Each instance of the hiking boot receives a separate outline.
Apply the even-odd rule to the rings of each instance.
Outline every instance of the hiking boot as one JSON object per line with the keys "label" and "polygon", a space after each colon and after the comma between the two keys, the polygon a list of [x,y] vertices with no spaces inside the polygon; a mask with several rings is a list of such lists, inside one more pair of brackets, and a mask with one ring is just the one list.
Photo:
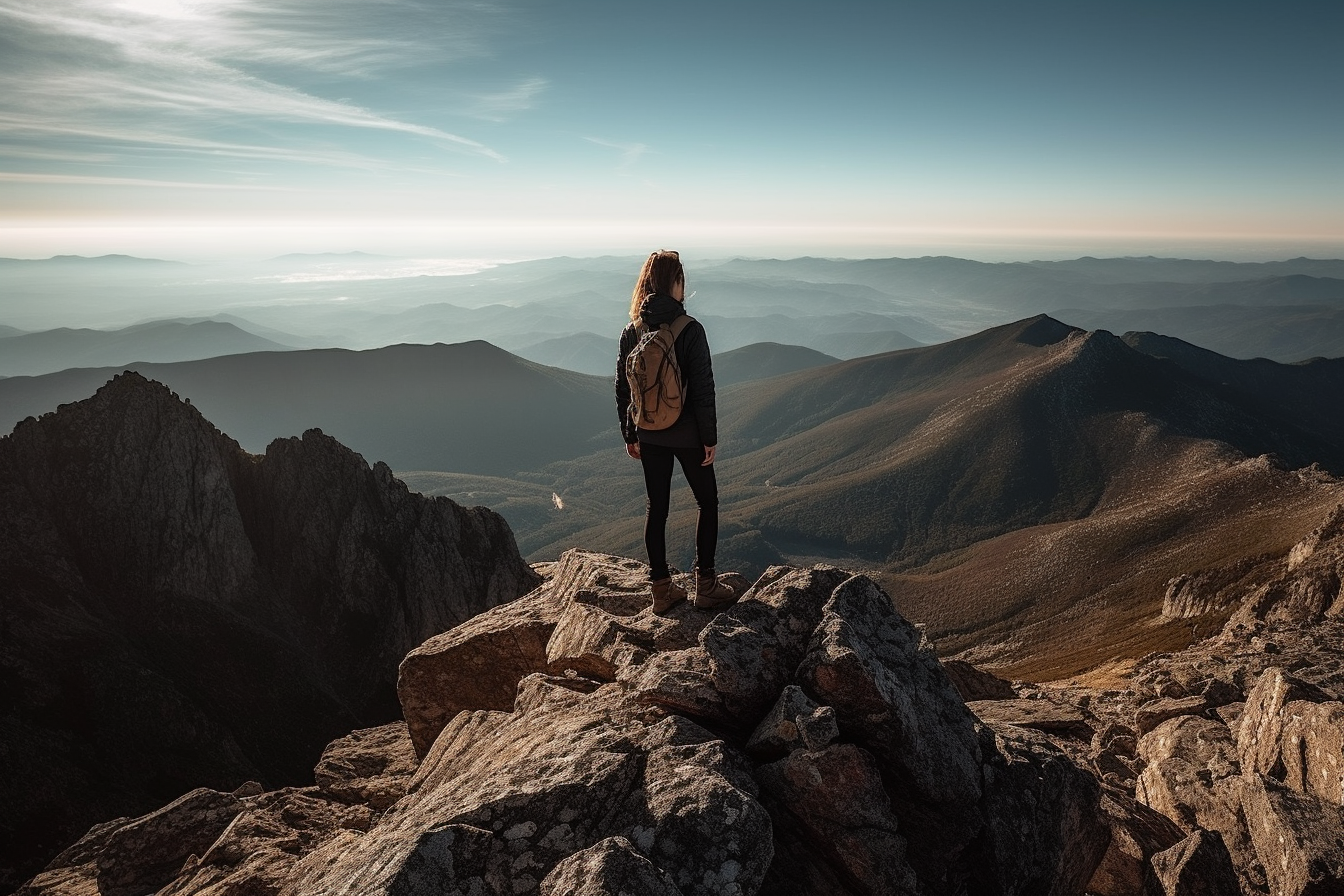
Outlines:
{"label": "hiking boot", "polygon": [[687,598],[687,592],[669,577],[651,583],[653,598],[652,608],[655,615],[662,615],[679,603]]}
{"label": "hiking boot", "polygon": [[705,571],[697,570],[695,581],[695,594],[692,602],[695,607],[701,609],[718,609],[731,605],[738,599],[738,595],[733,588],[719,581],[712,569]]}

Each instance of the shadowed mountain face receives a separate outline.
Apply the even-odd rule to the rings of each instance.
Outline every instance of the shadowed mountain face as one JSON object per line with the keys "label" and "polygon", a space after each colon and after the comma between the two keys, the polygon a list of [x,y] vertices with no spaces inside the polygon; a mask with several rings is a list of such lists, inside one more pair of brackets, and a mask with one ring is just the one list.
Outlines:
{"label": "shadowed mountain face", "polygon": [[[247,354],[169,365],[136,364],[128,366],[169,385],[251,451],[260,451],[273,439],[318,427],[368,457],[380,458],[395,469],[423,469],[506,475],[592,452],[616,425],[609,381],[532,364],[484,342],[449,345],[400,345],[358,353],[341,349]],[[0,420],[15,421],[87,395],[116,370],[72,370],[39,378],[14,378],[0,383]]]}
{"label": "shadowed mountain face", "polygon": [[95,821],[140,812],[202,783],[231,790],[248,779],[301,783],[324,744],[343,731],[396,718],[395,677],[401,656],[427,637],[530,589],[537,578],[520,558],[508,526],[494,512],[410,494],[382,463],[374,467],[318,430],[273,443],[264,456],[249,455],[163,386],[129,372],[108,384],[93,397],[17,427],[0,445],[0,692],[6,763],[1,864],[31,870]]}
{"label": "shadowed mountain face", "polygon": [[[1318,358],[1293,364],[1279,364],[1265,359],[1235,360],[1181,340],[1152,333],[1127,333],[1123,338],[1128,345],[1145,354],[1170,361],[1217,392],[1242,402],[1257,413],[1285,428],[1300,428],[1337,447],[1344,446],[1344,417],[1336,400],[1344,395],[1344,358]],[[1339,474],[1338,458],[1325,455],[1318,459]]]}
{"label": "shadowed mountain face", "polygon": [[1106,329],[1115,332],[1154,331],[1192,343],[1232,358],[1267,358],[1287,364],[1317,357],[1332,358],[1344,357],[1344,308],[1321,305],[1278,305],[1267,307],[1240,305],[1202,305],[1122,310],[1090,310],[1070,309],[1053,312],[1054,316],[1087,329]]}
{"label": "shadowed mountain face", "polygon": [[720,388],[739,383],[756,381],[797,371],[821,367],[837,362],[836,358],[802,346],[773,343],[757,343],[717,355],[713,362],[716,386]]}

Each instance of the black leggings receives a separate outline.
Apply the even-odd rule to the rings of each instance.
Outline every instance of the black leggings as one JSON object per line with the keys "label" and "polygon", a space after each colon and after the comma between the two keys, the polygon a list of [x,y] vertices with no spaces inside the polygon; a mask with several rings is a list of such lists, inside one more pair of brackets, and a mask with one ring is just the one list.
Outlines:
{"label": "black leggings", "polygon": [[696,568],[705,571],[713,571],[718,531],[718,492],[713,465],[704,466],[704,447],[686,448],[673,448],[641,442],[640,450],[648,500],[645,530],[645,541],[651,570],[650,577],[654,581],[669,577],[666,546],[666,523],[669,513],[674,456],[679,463],[699,508],[696,532]]}

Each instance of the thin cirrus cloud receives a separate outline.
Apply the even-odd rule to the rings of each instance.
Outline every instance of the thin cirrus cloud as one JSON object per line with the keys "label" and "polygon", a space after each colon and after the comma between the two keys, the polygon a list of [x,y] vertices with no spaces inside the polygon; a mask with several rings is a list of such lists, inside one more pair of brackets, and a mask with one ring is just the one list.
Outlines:
{"label": "thin cirrus cloud", "polygon": [[[329,82],[335,73],[349,80],[376,80],[383,69],[408,67],[453,56],[470,59],[482,53],[480,37],[468,27],[450,31],[457,39],[443,37],[457,7],[452,4],[427,5],[389,0],[380,4],[338,0],[315,12],[307,0],[270,0],[266,4],[237,0],[131,0],[111,4],[97,0],[0,0],[0,79],[0,159],[28,160],[56,140],[65,154],[120,152],[130,158],[152,147],[183,153],[258,159],[266,156],[339,167],[378,168],[357,151],[331,152],[332,145],[368,142],[334,133],[332,129],[417,138],[439,148],[502,163],[504,156],[481,141],[426,123],[382,113],[355,102],[318,96],[303,85]],[[541,85],[526,84],[491,101],[498,114],[525,107]],[[439,19],[432,46],[417,34],[428,28],[427,16]]]}
{"label": "thin cirrus cloud", "polygon": [[0,172],[0,182],[46,184],[156,187],[156,188],[179,189],[231,190],[242,189],[288,192],[292,189],[283,186],[182,182],[140,178],[11,172]]}
{"label": "thin cirrus cloud", "polygon": [[620,160],[617,169],[622,173],[628,173],[639,160],[643,156],[651,151],[650,147],[643,143],[619,143],[592,137],[585,137],[587,141],[596,145],[615,150],[620,153]]}
{"label": "thin cirrus cloud", "polygon": [[544,78],[532,77],[523,79],[520,83],[510,88],[500,91],[481,93],[475,97],[470,106],[470,114],[491,122],[502,122],[535,107],[537,98],[546,90],[548,83]]}
{"label": "thin cirrus cloud", "polygon": [[[154,157],[177,152],[184,152],[217,158],[221,157],[372,170],[388,167],[389,163],[372,157],[337,149],[310,149],[220,141],[130,125],[105,126],[90,122],[58,122],[26,116],[0,114],[0,128],[11,134],[37,134],[69,141],[86,140],[101,144],[120,142],[137,144],[142,158],[151,161]],[[126,161],[112,152],[88,153],[18,149],[7,147],[0,154],[18,158],[79,162],[116,163]]]}

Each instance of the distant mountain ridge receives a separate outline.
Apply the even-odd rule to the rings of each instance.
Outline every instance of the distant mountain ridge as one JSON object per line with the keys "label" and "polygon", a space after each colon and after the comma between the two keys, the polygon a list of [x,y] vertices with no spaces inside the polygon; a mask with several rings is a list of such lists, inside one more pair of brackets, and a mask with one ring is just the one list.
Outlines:
{"label": "distant mountain ridge", "polygon": [[[338,349],[252,353],[170,364],[134,364],[125,366],[169,385],[234,436],[246,449],[260,453],[270,442],[317,426],[365,455],[405,470],[423,469],[505,475],[588,454],[607,442],[617,427],[610,381],[530,363],[482,341],[453,345],[399,345],[361,352]],[[120,369],[77,369],[39,377],[15,377],[0,382],[0,427],[87,395]]]}
{"label": "distant mountain ridge", "polygon": [[1218,304],[1109,310],[1065,309],[1052,313],[1058,318],[1088,329],[1107,329],[1113,332],[1150,331],[1181,339],[1232,358],[1262,357],[1284,363],[1292,363],[1315,357],[1344,358],[1344,308],[1327,305],[1277,305],[1270,307]]}
{"label": "distant mountain ridge", "polygon": [[0,265],[50,265],[79,266],[128,266],[169,265],[187,267],[184,262],[152,258],[144,258],[122,254],[109,254],[101,256],[59,255],[44,259],[28,259],[0,258]]}
{"label": "distant mountain ridge", "polygon": [[[1259,308],[1261,332],[1281,331],[1275,359],[1344,355],[1344,343],[1315,340],[1311,351],[1299,352],[1291,342],[1321,335],[1295,323],[1305,305],[1344,309],[1344,261],[1299,259],[1264,264],[1151,258],[989,263],[948,257],[856,259],[700,259],[687,268],[692,298],[687,310],[713,325],[710,344],[717,352],[761,342],[802,345],[843,359],[940,342],[1058,308],[1094,313],[1209,306],[1196,328],[1170,332],[1203,344],[1202,334],[1219,329],[1215,305],[1244,304]],[[426,268],[402,259],[340,254],[290,257],[242,265],[0,264],[0,323],[31,331],[63,326],[121,326],[135,320],[216,316],[222,308],[278,332],[294,333],[293,345],[366,349],[401,343],[453,343],[480,339],[521,354],[538,343],[589,333],[612,339],[623,322],[639,258],[544,259],[513,263],[461,262]],[[1145,312],[1116,323],[1076,319],[1090,329],[1168,331],[1164,323]],[[1212,346],[1235,357],[1267,353],[1253,348],[1258,333],[1223,330],[1229,339]],[[591,354],[571,365],[588,373],[597,369]]]}
{"label": "distant mountain ridge", "polygon": [[68,328],[6,336],[0,333],[0,376],[34,376],[79,367],[106,367],[139,362],[165,363],[260,351],[285,351],[294,348],[248,332],[231,323],[216,321],[179,322],[157,321],[110,331]]}

